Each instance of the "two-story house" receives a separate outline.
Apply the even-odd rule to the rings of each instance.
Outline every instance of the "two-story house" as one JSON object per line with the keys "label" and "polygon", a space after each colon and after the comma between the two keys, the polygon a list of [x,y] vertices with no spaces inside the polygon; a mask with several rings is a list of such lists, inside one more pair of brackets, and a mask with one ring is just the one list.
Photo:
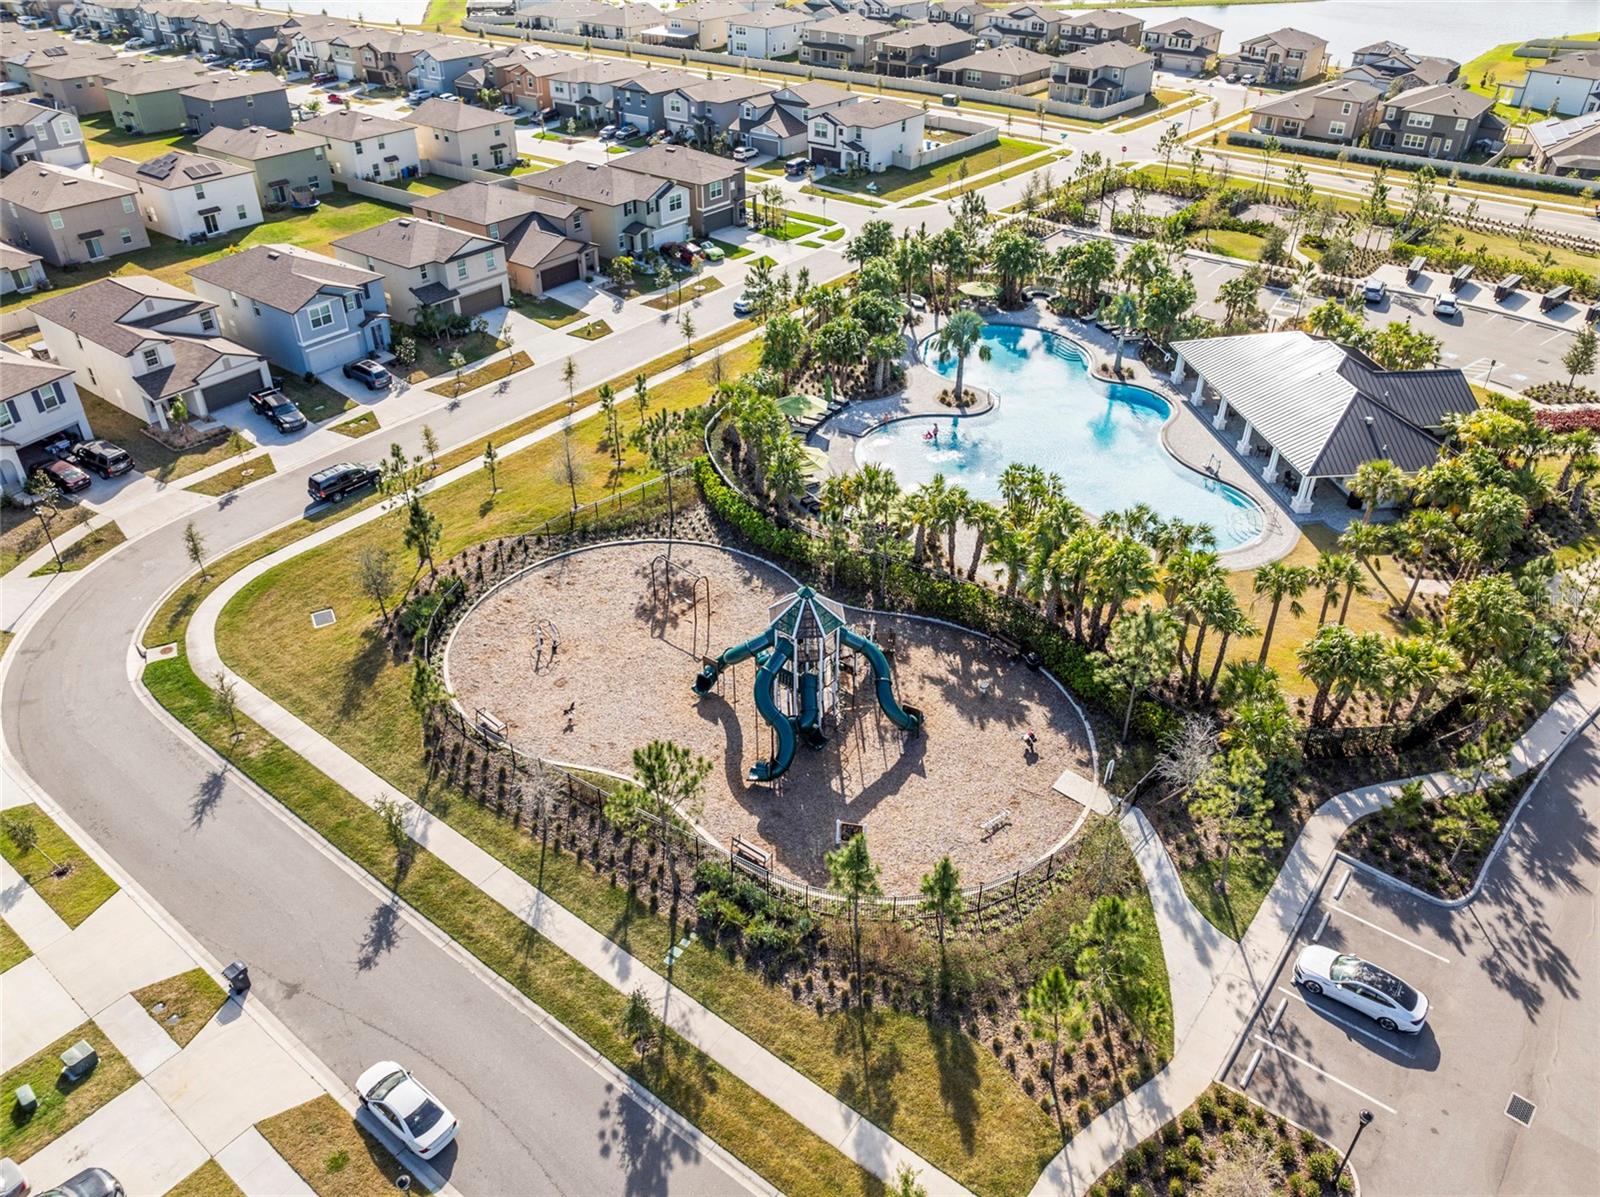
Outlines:
{"label": "two-story house", "polygon": [[82,132],[77,119],[72,113],[47,107],[18,98],[0,99],[0,171],[9,172],[28,162],[42,162],[64,167],[72,167],[86,164],[89,159]]}
{"label": "two-story house", "polygon": [[426,101],[403,118],[416,128],[418,153],[429,171],[444,173],[439,167],[454,168],[457,173],[469,169],[491,170],[514,165],[517,160],[514,118],[499,113],[463,103],[434,98]]}
{"label": "two-story house", "polygon": [[993,91],[1008,91],[1021,88],[1048,77],[1056,61],[1048,56],[1016,45],[1006,44],[957,58],[938,67],[935,75],[939,82]]}
{"label": "two-story house", "polygon": [[687,187],[651,175],[617,169],[613,163],[572,162],[542,172],[518,176],[518,186],[535,194],[570,203],[589,212],[590,235],[603,259],[624,255],[636,257],[651,254],[667,243],[687,240],[690,233],[690,199]]}
{"label": "two-story house", "polygon": [[224,407],[272,385],[268,364],[259,354],[222,335],[215,304],[149,276],[130,275],[96,281],[75,290],[37,301],[32,310],[52,359],[75,371],[78,384],[132,415],[163,428],[169,427],[178,399],[191,417],[209,419]]}
{"label": "two-story house", "polygon": [[1092,10],[1071,16],[1063,21],[1059,36],[1060,50],[1065,53],[1111,41],[1118,41],[1136,48],[1142,44],[1144,28],[1142,19],[1127,13],[1110,10]]}
{"label": "two-story house", "polygon": [[603,124],[615,110],[615,88],[652,68],[642,63],[620,59],[591,60],[557,74],[549,80],[551,104],[562,118],[589,124]]}
{"label": "two-story house", "polygon": [[1370,142],[1372,148],[1448,161],[1459,161],[1476,146],[1502,143],[1507,124],[1493,113],[1493,99],[1452,85],[1436,85],[1403,91],[1382,102]]}
{"label": "two-story house", "polygon": [[86,177],[50,164],[29,163],[0,179],[0,240],[39,255],[52,266],[76,265],[149,248],[149,239],[137,209],[135,189],[121,184]]}
{"label": "two-story house", "polygon": [[125,69],[124,59],[98,59],[72,55],[58,60],[46,60],[30,68],[33,89],[41,100],[76,113],[81,118],[110,110],[105,88],[106,80]]}
{"label": "two-story house", "polygon": [[1342,78],[1359,80],[1377,87],[1385,95],[1414,88],[1454,82],[1458,78],[1461,64],[1449,58],[1418,56],[1394,42],[1385,40],[1354,50],[1351,66],[1342,73]]}
{"label": "two-story house", "polygon": [[689,194],[691,228],[696,237],[706,237],[716,230],[733,224],[745,198],[745,171],[742,165],[727,158],[702,152],[686,146],[663,144],[618,157],[613,165],[619,169],[651,176],[681,185]]}
{"label": "two-story house", "polygon": [[1144,29],[1143,44],[1151,56],[1157,69],[1186,74],[1201,74],[1211,69],[1220,54],[1221,29],[1203,22],[1181,16],[1175,19]]}
{"label": "two-story house", "polygon": [[577,205],[510,186],[486,182],[471,182],[413,202],[413,211],[418,217],[504,243],[511,290],[540,297],[548,290],[595,274],[599,267],[599,252],[590,239],[590,225],[586,211]]}
{"label": "two-story house", "polygon": [[[327,73],[338,74],[333,45],[341,37],[360,34],[360,29],[349,22],[320,16],[290,16],[280,28],[278,38],[285,67],[292,72],[302,71],[311,74]],[[351,73],[342,77],[354,78],[352,65]],[[346,62],[352,61],[347,54]]]}
{"label": "two-story house", "polygon": [[127,133],[147,134],[188,128],[189,116],[183,101],[183,91],[211,78],[211,73],[194,62],[179,59],[158,63],[127,64],[105,80],[104,87],[111,119]]}
{"label": "two-story house", "polygon": [[500,89],[503,102],[533,112],[545,112],[553,106],[551,82],[554,78],[580,67],[584,60],[567,54],[532,55],[516,52],[490,62],[494,73],[494,85]]}
{"label": "two-story house", "polygon": [[970,54],[977,43],[975,35],[950,22],[915,24],[896,31],[878,41],[875,68],[878,73],[897,78],[924,78],[932,76],[943,65]]}
{"label": "two-story house", "polygon": [[473,317],[508,304],[510,291],[503,245],[499,240],[471,234],[417,217],[401,217],[341,238],[331,244],[338,260],[382,274],[390,316],[401,324],[416,325],[421,309],[432,309],[441,316]]}
{"label": "two-story house", "polygon": [[1556,176],[1591,179],[1600,178],[1600,110],[1574,118],[1551,118],[1528,125],[1527,136],[1531,147],[1530,166],[1535,172]]}
{"label": "two-story house", "polygon": [[695,0],[695,2],[664,12],[665,22],[642,30],[639,39],[647,43],[687,49],[720,50],[728,46],[730,22],[750,13],[748,7],[739,0]]}
{"label": "two-story house", "polygon": [[982,31],[982,36],[992,43],[1002,43],[1039,51],[1060,46],[1062,28],[1066,20],[1066,14],[1061,10],[1026,3],[992,11],[989,21]]}
{"label": "two-story house", "polygon": [[293,123],[287,89],[277,78],[263,72],[217,75],[182,90],[180,94],[190,130],[198,136],[218,127],[240,129],[253,126],[283,130],[292,129]]}
{"label": "two-story house", "polygon": [[795,84],[782,88],[763,99],[749,102],[742,106],[735,134],[738,140],[764,154],[783,159],[808,153],[808,130],[810,121],[820,112],[856,102],[861,97],[838,86],[817,82]]}
{"label": "two-story house", "polygon": [[41,256],[0,241],[0,295],[29,294],[50,285]]}
{"label": "two-story house", "polygon": [[643,30],[661,23],[661,11],[648,3],[606,3],[601,0],[525,0],[518,4],[516,18],[518,25],[531,30],[549,30],[580,37],[618,40],[637,39]]}
{"label": "two-story house", "polygon": [[208,156],[246,166],[253,172],[262,205],[272,207],[293,204],[303,207],[311,206],[316,197],[332,191],[332,176],[325,140],[299,130],[285,131],[255,128],[236,130],[219,126],[197,140],[196,147]]}
{"label": "two-story house", "polygon": [[301,122],[297,131],[325,140],[327,159],[336,178],[351,178],[383,182],[413,177],[423,173],[418,147],[418,127],[408,122],[349,107],[342,107]]}
{"label": "two-story house", "polygon": [[10,495],[25,489],[31,469],[53,458],[50,446],[92,439],[91,430],[70,368],[56,363],[40,361],[0,343],[0,489]]}
{"label": "two-story house", "polygon": [[1356,145],[1371,129],[1380,112],[1382,92],[1371,84],[1354,80],[1341,80],[1288,94],[1258,106],[1252,114],[1251,131],[1263,134]]}
{"label": "two-story house", "polygon": [[614,118],[618,124],[630,124],[647,134],[667,127],[665,107],[667,98],[679,89],[695,86],[701,79],[686,71],[667,68],[648,70],[616,86],[613,93],[615,105]]}
{"label": "two-story house", "polygon": [[225,333],[294,375],[320,374],[339,370],[344,364],[384,352],[391,340],[382,274],[289,245],[257,245],[194,268],[189,274],[198,296],[215,304]]}
{"label": "two-story house", "polygon": [[251,57],[255,55],[257,44],[264,39],[275,36],[283,18],[273,13],[238,6],[213,4],[201,6],[198,12],[190,18],[189,29],[195,48],[204,53],[217,53],[227,57]]}
{"label": "two-story house", "polygon": [[1073,107],[1068,115],[1096,119],[1108,118],[1142,105],[1153,84],[1154,60],[1149,55],[1118,40],[1082,49],[1057,60],[1051,72],[1050,99]]}
{"label": "two-story house", "polygon": [[[458,45],[457,41],[436,34],[397,29],[387,30],[363,27],[335,38],[330,47],[334,60],[334,73],[381,86],[404,88],[419,86],[431,91],[448,91],[447,76],[456,77],[472,67],[470,62],[448,62],[449,48]],[[431,67],[424,62],[423,55],[435,51],[445,57],[446,61],[434,60]],[[480,43],[475,49],[487,55],[499,52],[497,48]],[[437,72],[429,81],[418,83],[418,76],[431,70]]]}
{"label": "two-story house", "polygon": [[443,39],[438,44],[417,51],[408,77],[412,86],[440,94],[454,90],[455,80],[465,72],[482,67],[489,59],[498,53],[498,48],[485,42],[470,42],[463,39]]}
{"label": "two-story house", "polygon": [[878,43],[894,32],[894,26],[883,22],[874,21],[854,13],[827,16],[815,21],[803,30],[799,56],[802,63],[828,68],[871,71],[876,60]]}
{"label": "two-story house", "polygon": [[949,23],[966,32],[980,34],[991,21],[992,9],[978,0],[934,0],[930,7],[928,20],[933,23]]}
{"label": "two-story house", "polygon": [[745,104],[761,102],[775,90],[773,84],[740,76],[722,76],[696,81],[664,96],[663,111],[666,127],[674,133],[706,144],[718,134],[733,129]]}
{"label": "two-story house", "polygon": [[930,14],[930,0],[856,0],[852,5],[852,10],[871,19],[896,24],[926,22]]}
{"label": "two-story house", "polygon": [[729,19],[727,52],[735,56],[768,59],[778,59],[799,53],[803,32],[810,19],[807,13],[782,7],[774,7],[741,14]]}
{"label": "two-story house", "polygon": [[120,63],[115,50],[108,46],[64,40],[59,34],[49,30],[7,32],[6,38],[0,40],[0,65],[6,81],[34,91],[41,90],[32,77],[32,71],[47,64],[61,64],[71,60],[79,62],[99,62],[104,67],[113,67]]}
{"label": "two-story house", "polygon": [[925,125],[924,113],[918,108],[899,102],[876,97],[820,112],[808,124],[808,148],[810,161],[842,170],[880,171],[894,165],[897,156],[905,156],[921,150]]}
{"label": "two-story house", "polygon": [[1498,98],[1511,105],[1550,116],[1576,116],[1600,110],[1600,50],[1575,52],[1565,50],[1541,64],[1529,66],[1525,78],[1518,83],[1501,85]]}
{"label": "two-story house", "polygon": [[258,225],[263,219],[254,176],[250,169],[235,163],[176,151],[143,162],[114,156],[102,160],[97,169],[104,175],[137,189],[139,210],[146,227],[179,241],[202,241],[208,237]]}
{"label": "two-story house", "polygon": [[1223,57],[1218,64],[1219,73],[1249,75],[1263,83],[1305,83],[1320,79],[1328,69],[1327,40],[1289,27],[1245,40],[1238,50]]}

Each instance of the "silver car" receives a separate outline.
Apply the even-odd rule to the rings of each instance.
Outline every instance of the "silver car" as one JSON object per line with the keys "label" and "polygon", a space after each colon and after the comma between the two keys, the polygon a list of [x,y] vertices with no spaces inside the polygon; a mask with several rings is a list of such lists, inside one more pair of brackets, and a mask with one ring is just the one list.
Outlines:
{"label": "silver car", "polygon": [[1418,1034],[1425,1025],[1429,1007],[1426,997],[1404,981],[1376,965],[1352,954],[1336,952],[1330,948],[1311,944],[1303,949],[1296,960],[1293,971],[1294,980],[1309,994],[1328,996],[1370,1017],[1386,1030]]}

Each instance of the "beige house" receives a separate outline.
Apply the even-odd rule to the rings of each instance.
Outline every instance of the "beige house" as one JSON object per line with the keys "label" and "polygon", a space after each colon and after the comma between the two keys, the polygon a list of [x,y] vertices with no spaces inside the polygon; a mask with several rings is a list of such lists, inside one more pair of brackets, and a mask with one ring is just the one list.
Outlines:
{"label": "beige house", "polygon": [[574,162],[545,171],[517,177],[518,186],[535,194],[572,204],[589,212],[590,235],[602,257],[643,256],[656,252],[663,244],[688,240],[691,227],[691,203],[688,187],[651,175],[618,169],[615,165]]}
{"label": "beige house", "polygon": [[894,26],[884,22],[870,20],[856,13],[841,13],[814,22],[804,29],[799,56],[802,63],[832,68],[871,71],[876,61],[878,44],[894,32]]}
{"label": "beige house", "polygon": [[729,159],[684,146],[664,144],[620,156],[613,165],[619,169],[651,176],[683,186],[689,192],[691,225],[695,236],[703,237],[718,229],[732,224],[743,205],[745,193],[745,171],[742,165]]}
{"label": "beige house", "polygon": [[1232,73],[1247,74],[1264,83],[1304,83],[1320,79],[1328,69],[1327,40],[1296,29],[1285,28],[1245,41],[1235,53],[1224,56],[1218,64],[1218,72],[1224,75]]}
{"label": "beige house", "polygon": [[462,177],[468,169],[490,170],[514,165],[517,160],[514,118],[478,107],[435,98],[422,103],[404,120],[417,128],[417,150],[426,170],[438,173],[454,172],[451,177]]}
{"label": "beige house", "polygon": [[503,242],[422,219],[403,216],[336,240],[331,245],[338,260],[382,274],[390,316],[396,321],[414,326],[425,307],[447,316],[472,317],[508,304],[510,290]]}
{"label": "beige house", "polygon": [[199,138],[195,146],[205,155],[247,166],[254,171],[262,204],[268,207],[292,204],[304,207],[313,206],[314,199],[333,190],[332,170],[327,157],[326,143],[322,138],[296,130],[286,131],[257,128],[235,129],[218,127]]}
{"label": "beige house", "polygon": [[101,261],[109,257],[148,248],[150,242],[137,208],[135,188],[108,181],[84,177],[53,165],[30,162],[0,180],[0,241],[36,254],[53,267]]}
{"label": "beige house", "polygon": [[938,82],[995,91],[1009,91],[1023,89],[1047,79],[1055,61],[1046,55],[1018,46],[1008,44],[981,51],[946,63],[937,68]]}
{"label": "beige house", "polygon": [[486,182],[470,182],[413,202],[413,212],[420,218],[505,243],[509,281],[513,291],[541,297],[545,291],[595,273],[600,265],[598,251],[589,239],[591,226],[584,208],[506,185]]}
{"label": "beige house", "polygon": [[1252,114],[1251,131],[1267,135],[1301,138],[1354,145],[1370,131],[1382,110],[1380,90],[1368,83],[1352,80],[1336,82],[1291,93],[1260,106]]}

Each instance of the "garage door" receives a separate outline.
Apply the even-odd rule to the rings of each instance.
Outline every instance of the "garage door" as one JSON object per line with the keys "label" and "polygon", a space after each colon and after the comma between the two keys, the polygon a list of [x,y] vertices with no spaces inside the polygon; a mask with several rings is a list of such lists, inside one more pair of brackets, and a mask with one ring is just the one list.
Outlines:
{"label": "garage door", "polygon": [[262,389],[262,383],[258,373],[248,373],[226,381],[208,385],[203,388],[203,398],[208,410],[214,412],[225,406],[241,401],[255,391]]}
{"label": "garage door", "polygon": [[541,270],[541,287],[547,290],[557,286],[575,281],[579,278],[579,262],[577,258],[566,263]]}
{"label": "garage door", "polygon": [[503,305],[501,290],[497,287],[490,287],[468,295],[463,295],[459,301],[459,309],[462,316],[474,316]]}

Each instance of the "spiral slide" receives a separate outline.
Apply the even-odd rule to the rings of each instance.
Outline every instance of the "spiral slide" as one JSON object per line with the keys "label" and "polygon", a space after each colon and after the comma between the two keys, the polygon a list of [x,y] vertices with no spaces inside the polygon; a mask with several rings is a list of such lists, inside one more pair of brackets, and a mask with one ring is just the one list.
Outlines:
{"label": "spiral slide", "polygon": [[895,695],[891,670],[886,657],[875,643],[844,627],[840,633],[844,644],[866,656],[874,674],[877,699],[886,716],[900,728],[914,734],[920,730],[923,722],[923,714],[914,707],[902,707]]}
{"label": "spiral slide", "polygon": [[730,648],[704,667],[694,680],[693,685],[695,692],[702,696],[709,694],[715,685],[723,669],[746,660],[771,647],[775,638],[774,630],[770,627],[759,635],[744,643]]}
{"label": "spiral slide", "polygon": [[[774,690],[778,677],[792,650],[787,642],[779,642],[762,663],[754,682],[754,699],[758,714],[775,729],[777,737],[777,750],[771,761],[758,761],[751,769],[748,776],[749,781],[766,782],[775,780],[787,770],[792,762],[796,747],[796,721],[780,712],[774,697]],[[814,722],[815,692],[813,682],[812,699]]]}

